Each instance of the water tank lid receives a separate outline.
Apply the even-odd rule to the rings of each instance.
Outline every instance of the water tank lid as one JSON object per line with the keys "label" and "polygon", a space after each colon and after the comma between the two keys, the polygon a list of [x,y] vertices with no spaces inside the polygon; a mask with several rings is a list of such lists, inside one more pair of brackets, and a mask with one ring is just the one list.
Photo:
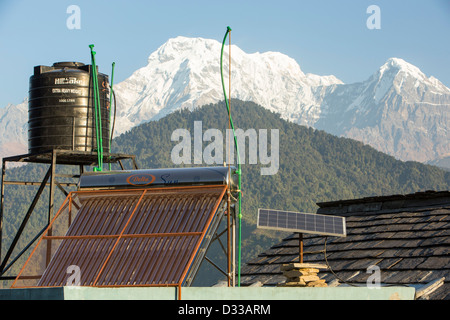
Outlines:
{"label": "water tank lid", "polygon": [[66,62],[57,62],[52,65],[52,66],[57,68],[72,67],[76,67],[85,66],[85,64],[80,62],[68,61]]}

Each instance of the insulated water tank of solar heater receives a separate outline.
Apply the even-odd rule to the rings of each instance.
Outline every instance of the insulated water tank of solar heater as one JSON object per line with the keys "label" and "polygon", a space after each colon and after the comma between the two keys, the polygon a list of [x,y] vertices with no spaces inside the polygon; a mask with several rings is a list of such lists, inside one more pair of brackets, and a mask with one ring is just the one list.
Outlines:
{"label": "insulated water tank of solar heater", "polygon": [[[92,70],[92,66],[77,62],[59,62],[49,66],[34,66],[34,74],[30,77],[29,90],[28,131],[28,143],[29,153],[37,153],[55,149],[93,152],[97,151],[97,141]],[[108,76],[97,72],[98,76],[99,98],[99,107],[101,111],[101,131],[103,139],[103,152],[109,152],[109,89]]]}
{"label": "insulated water tank of solar heater", "polygon": [[236,198],[238,195],[238,176],[235,167],[229,167],[203,167],[181,168],[142,169],[141,170],[92,172],[87,172],[81,175],[79,183],[80,190],[87,189],[96,190],[146,188],[177,187],[190,186],[199,186],[226,185],[230,186],[232,195]]}

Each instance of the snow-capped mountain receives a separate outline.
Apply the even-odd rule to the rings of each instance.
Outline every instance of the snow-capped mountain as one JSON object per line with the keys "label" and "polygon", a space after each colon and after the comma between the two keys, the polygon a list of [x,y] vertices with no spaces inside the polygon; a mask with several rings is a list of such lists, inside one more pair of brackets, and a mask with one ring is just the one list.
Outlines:
{"label": "snow-capped mountain", "polygon": [[[117,132],[121,133],[136,125],[146,121],[158,119],[180,108],[192,108],[224,100],[220,75],[220,59],[221,45],[218,41],[199,38],[178,37],[168,41],[149,56],[147,65],[133,73],[129,78],[115,86],[118,103],[118,123]],[[303,73],[296,61],[282,53],[272,52],[248,54],[232,45],[231,76],[232,80],[231,97],[246,101],[253,101],[273,111],[281,112],[285,118],[302,124],[313,125],[312,119],[318,118],[318,101],[319,97],[313,87],[343,83],[334,76],[321,76]],[[227,90],[228,90],[228,46],[224,51],[224,73]]]}
{"label": "snow-capped mountain", "polygon": [[314,127],[336,135],[349,137],[364,142],[383,152],[393,155],[402,160],[411,160],[426,162],[444,158],[450,156],[450,94],[450,90],[434,77],[428,77],[416,67],[399,58],[391,58],[376,72],[364,82],[338,86],[325,96],[320,107],[322,114],[321,118],[315,123]]}
{"label": "snow-capped mountain", "polygon": [[[426,76],[416,67],[399,58],[391,58],[364,82],[345,84],[334,76],[322,76],[304,73],[296,61],[282,53],[270,52],[248,54],[233,44],[231,67],[231,97],[246,101],[253,101],[270,110],[280,113],[282,117],[290,121],[324,130],[331,133],[356,139],[403,160],[433,161],[450,156],[450,90],[435,78]],[[129,78],[114,86],[117,99],[117,114],[115,136],[145,122],[159,119],[181,108],[193,108],[223,100],[219,61],[221,45],[218,41],[199,38],[178,37],[169,40],[149,56],[147,65],[135,71]],[[26,102],[17,106],[22,113],[12,110],[13,105],[0,110],[0,130],[7,130],[12,137],[8,140],[24,143],[23,150],[26,151]],[[224,69],[226,86],[228,89],[228,46],[224,51]],[[10,155],[5,153],[7,140],[2,139],[0,146],[0,156]],[[11,127],[15,123],[15,130]]]}
{"label": "snow-capped mountain", "polygon": [[5,108],[0,108],[0,158],[8,156],[23,154],[27,153],[28,149],[27,143],[28,135],[27,137],[28,123],[27,125],[28,117],[28,98],[25,98],[23,102],[17,105],[8,104]]}

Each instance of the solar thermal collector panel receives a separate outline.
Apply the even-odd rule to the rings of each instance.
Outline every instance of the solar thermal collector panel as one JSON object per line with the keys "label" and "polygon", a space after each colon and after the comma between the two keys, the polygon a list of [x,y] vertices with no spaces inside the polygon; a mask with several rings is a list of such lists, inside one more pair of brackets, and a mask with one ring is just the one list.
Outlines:
{"label": "solar thermal collector panel", "polygon": [[[214,220],[220,219],[225,209],[224,197],[227,185],[219,186],[200,186],[126,190],[88,191],[73,192],[68,196],[76,199],[78,211],[64,236],[51,235],[52,225],[43,236],[37,246],[60,242],[42,274],[34,286],[65,286],[69,275],[67,270],[71,266],[77,266],[80,271],[80,286],[124,286],[181,285],[188,275],[198,270],[191,270],[200,263],[193,263],[202,257],[198,254],[200,248],[206,245],[204,240],[211,227],[219,225]],[[12,287],[20,287],[20,279],[27,279],[27,262]],[[70,208],[71,198],[65,205]]]}

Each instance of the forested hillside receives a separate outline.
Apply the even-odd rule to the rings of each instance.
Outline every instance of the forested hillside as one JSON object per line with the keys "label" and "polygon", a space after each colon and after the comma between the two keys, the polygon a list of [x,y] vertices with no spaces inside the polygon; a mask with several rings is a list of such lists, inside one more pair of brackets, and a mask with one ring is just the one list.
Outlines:
{"label": "forested hillside", "polygon": [[[450,174],[435,167],[415,162],[403,162],[395,159],[355,140],[333,136],[324,132],[284,121],[277,115],[251,102],[232,101],[231,108],[235,127],[243,129],[268,129],[268,143],[270,152],[270,130],[279,129],[279,169],[277,174],[262,176],[259,169],[268,165],[243,163],[242,167],[245,219],[251,222],[255,219],[257,206],[264,206],[289,210],[316,211],[316,202],[370,196],[415,192],[429,189],[446,190],[450,183]],[[175,129],[185,128],[194,136],[194,121],[201,121],[203,131],[213,128],[223,130],[228,128],[227,114],[224,104],[206,105],[192,112],[185,110],[176,112],[158,121],[147,123],[135,128],[115,139],[112,148],[114,152],[136,154],[140,168],[174,167],[171,158],[171,151],[178,142],[170,139]],[[204,149],[209,142],[203,142]],[[248,143],[246,147],[248,160]]]}

